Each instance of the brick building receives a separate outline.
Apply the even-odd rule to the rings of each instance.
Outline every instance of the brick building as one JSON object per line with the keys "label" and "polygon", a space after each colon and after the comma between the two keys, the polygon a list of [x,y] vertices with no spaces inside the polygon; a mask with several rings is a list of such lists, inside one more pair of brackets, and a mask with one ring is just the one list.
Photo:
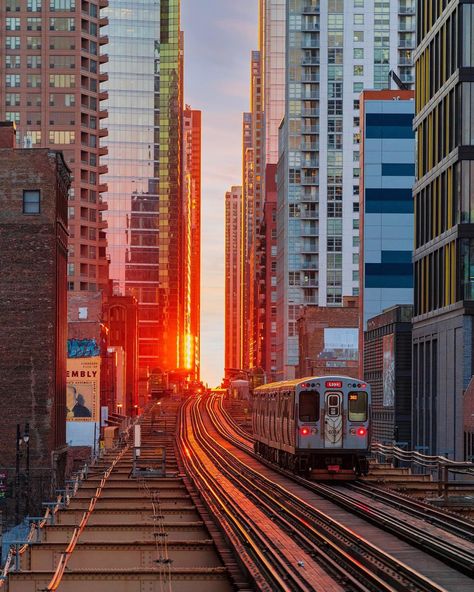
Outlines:
{"label": "brick building", "polygon": [[342,307],[329,307],[309,306],[301,307],[297,325],[299,344],[299,363],[297,367],[297,377],[332,375],[330,374],[344,375],[356,377],[358,373],[358,335],[359,313],[357,297],[344,297]]}
{"label": "brick building", "polygon": [[0,314],[2,325],[2,338],[0,344],[0,407],[2,411],[2,436],[0,440],[0,466],[11,467],[15,465],[17,423],[22,427],[28,422],[30,430],[30,462],[33,478],[38,470],[53,471],[58,481],[63,477],[66,461],[65,409],[66,383],[67,295],[67,197],[70,184],[70,172],[60,153],[47,148],[15,149],[15,132],[13,123],[2,123],[0,127]]}
{"label": "brick building", "polygon": [[108,113],[101,103],[108,98],[107,93],[101,91],[101,84],[107,80],[107,74],[100,73],[108,59],[103,49],[109,39],[102,32],[108,21],[101,17],[101,9],[109,5],[107,0],[5,0],[0,3],[2,42],[0,53],[3,67],[0,88],[0,119],[16,122],[18,146],[49,147],[63,152],[65,160],[73,173],[68,208],[69,226],[68,287],[70,291],[92,292],[106,288],[108,280],[108,265],[105,254],[106,240],[106,222],[101,218],[106,207],[100,195],[107,189],[100,179],[107,167],[101,165],[100,159],[107,154],[107,148],[101,145],[108,132],[101,126]]}
{"label": "brick building", "polygon": [[364,380],[370,384],[372,389],[372,421],[373,429],[372,436],[374,441],[391,443],[394,441],[406,443],[410,450],[411,444],[411,417],[412,407],[411,372],[412,368],[411,351],[413,305],[398,305],[387,309],[367,321],[367,330],[364,335]]}

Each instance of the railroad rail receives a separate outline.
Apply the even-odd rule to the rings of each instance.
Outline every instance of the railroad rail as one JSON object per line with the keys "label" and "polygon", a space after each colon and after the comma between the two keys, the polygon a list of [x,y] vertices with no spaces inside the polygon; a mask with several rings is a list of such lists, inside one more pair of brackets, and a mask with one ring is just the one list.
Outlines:
{"label": "railroad rail", "polygon": [[[253,440],[249,434],[236,425],[232,418],[223,407],[221,399],[217,399],[218,417],[215,410],[216,398],[207,401],[207,410],[213,420],[214,426],[220,435],[244,452],[281,474],[330,501],[370,522],[376,526],[394,534],[410,543],[428,552],[457,570],[472,577],[474,573],[474,551],[465,549],[465,541],[459,540],[454,542],[438,532],[436,536],[426,531],[426,523],[415,524],[395,518],[390,513],[379,508],[375,509],[371,503],[361,503],[360,499],[354,499],[336,487],[314,483],[279,468],[255,454],[252,446]],[[459,519],[458,527],[462,526],[463,531],[472,533],[472,523]],[[228,424],[226,430],[223,425],[223,421]],[[409,510],[409,504],[405,508]]]}
{"label": "railroad rail", "polygon": [[[193,413],[192,430],[196,430],[200,443],[205,449],[213,463],[228,479],[239,486],[250,499],[264,508],[273,521],[290,530],[292,538],[298,541],[302,549],[309,549],[324,562],[326,568],[339,568],[339,577],[351,577],[359,583],[350,582],[355,589],[390,590],[443,590],[444,588],[429,579],[356,534],[329,516],[323,513],[259,473],[242,462],[216,438],[212,436],[204,425],[202,417],[202,405],[200,411],[196,402]],[[324,549],[323,558],[320,553]]]}
{"label": "railroad rail", "polygon": [[[173,404],[172,415],[167,415],[168,431],[163,430],[164,423],[161,417],[153,427],[149,416],[142,417],[143,470],[139,476],[133,477],[132,447],[128,445],[119,451],[106,455],[96,464],[70,498],[67,507],[59,508],[55,515],[54,524],[46,523],[41,531],[41,540],[29,542],[16,569],[8,572],[4,585],[8,592],[79,592],[83,590],[98,592],[113,592],[124,589],[128,592],[186,592],[197,586],[210,592],[230,592],[234,590],[249,590],[239,570],[233,568],[229,559],[224,557],[227,549],[218,545],[206,526],[209,521],[196,506],[180,472],[175,452],[175,425],[179,403]],[[166,448],[167,472],[161,477],[150,478],[146,466],[154,466],[157,456],[153,450]]]}

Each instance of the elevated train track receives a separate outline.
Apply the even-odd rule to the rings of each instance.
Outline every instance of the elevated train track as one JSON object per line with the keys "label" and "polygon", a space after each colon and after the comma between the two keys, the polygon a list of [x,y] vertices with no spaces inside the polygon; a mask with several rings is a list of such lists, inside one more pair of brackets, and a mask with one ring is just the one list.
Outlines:
{"label": "elevated train track", "polygon": [[[313,483],[282,470],[261,459],[253,453],[252,440],[249,434],[236,425],[223,407],[221,399],[215,398],[207,402],[206,409],[213,422],[214,430],[234,447],[232,453],[244,462],[250,464],[250,457],[264,464],[274,472],[285,477],[285,489],[299,492],[304,501],[308,496],[308,492],[314,493],[313,501],[316,506],[360,534],[365,540],[378,541],[378,545],[392,552],[393,556],[406,557],[411,565],[446,589],[455,591],[472,589],[474,569],[474,545],[466,540],[472,533],[472,523],[459,519],[456,526],[463,531],[452,534],[438,527],[434,527],[417,517],[410,516],[389,508],[375,509],[368,497],[365,504],[358,499],[354,499],[345,488]],[[288,479],[295,483],[295,487],[288,485]],[[279,482],[278,478],[270,477],[272,481]],[[408,542],[402,545],[400,538]],[[396,534],[397,538],[393,540],[392,534]],[[422,553],[416,547],[423,549]],[[464,539],[459,536],[465,534]]]}

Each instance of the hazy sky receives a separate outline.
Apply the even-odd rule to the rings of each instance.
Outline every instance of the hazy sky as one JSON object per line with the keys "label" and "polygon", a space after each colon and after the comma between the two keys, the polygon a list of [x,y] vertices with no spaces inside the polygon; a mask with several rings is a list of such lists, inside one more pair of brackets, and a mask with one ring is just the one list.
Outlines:
{"label": "hazy sky", "polygon": [[211,386],[218,384],[223,376],[224,360],[224,198],[226,190],[232,185],[241,185],[241,129],[242,113],[249,109],[250,51],[257,48],[258,0],[182,0],[182,28],[185,33],[185,101],[194,108],[202,110],[203,131],[202,162],[202,288],[201,347],[202,379]]}

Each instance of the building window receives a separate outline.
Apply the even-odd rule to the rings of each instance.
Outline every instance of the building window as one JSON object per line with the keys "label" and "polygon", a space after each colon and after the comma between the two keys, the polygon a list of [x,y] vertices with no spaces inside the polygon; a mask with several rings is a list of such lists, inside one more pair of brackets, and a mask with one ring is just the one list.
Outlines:
{"label": "building window", "polygon": [[364,66],[362,65],[354,65],[353,70],[354,77],[355,76],[363,76],[364,74]]}
{"label": "building window", "polygon": [[6,77],[6,87],[11,88],[20,87],[20,75],[13,75],[7,74]]}
{"label": "building window", "polygon": [[353,53],[354,60],[355,59],[364,59],[364,48],[354,48]]}
{"label": "building window", "polygon": [[7,17],[6,20],[6,30],[9,31],[20,31],[20,18],[15,18]]}
{"label": "building window", "polygon": [[75,18],[50,18],[50,24],[49,29],[52,31],[75,31]]}
{"label": "building window", "polygon": [[6,47],[6,49],[13,50],[19,50],[20,48],[20,37],[14,36],[7,36],[5,41]]}
{"label": "building window", "polygon": [[6,112],[6,120],[18,124],[20,123],[20,113],[18,112]]}
{"label": "building window", "polygon": [[354,31],[354,42],[364,42],[364,32],[362,31]]}
{"label": "building window", "polygon": [[40,190],[25,190],[23,193],[23,214],[40,214]]}
{"label": "building window", "polygon": [[28,0],[27,5],[27,11],[30,12],[40,12],[42,9],[42,0]]}
{"label": "building window", "polygon": [[6,67],[8,69],[20,68],[20,56],[18,55],[7,55],[5,59]]}
{"label": "building window", "polygon": [[20,106],[20,94],[6,94],[6,105],[9,106]]}
{"label": "building window", "polygon": [[62,11],[74,11],[76,3],[76,0],[50,0],[50,10],[53,11],[59,10]]}

